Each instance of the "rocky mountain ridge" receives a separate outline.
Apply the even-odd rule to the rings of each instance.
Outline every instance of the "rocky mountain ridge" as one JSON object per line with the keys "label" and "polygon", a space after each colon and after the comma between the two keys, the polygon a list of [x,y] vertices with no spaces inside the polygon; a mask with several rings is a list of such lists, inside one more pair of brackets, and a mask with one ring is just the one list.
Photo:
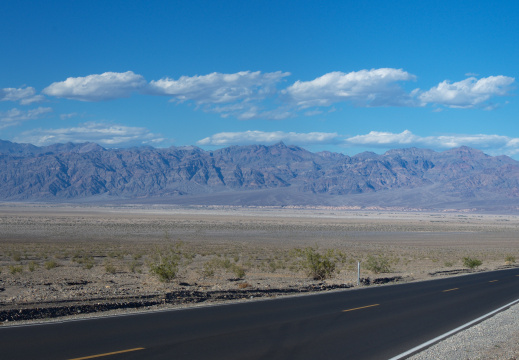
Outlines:
{"label": "rocky mountain ridge", "polygon": [[509,208],[519,204],[519,162],[505,156],[490,156],[477,149],[462,147],[440,152],[424,149],[412,148],[391,150],[381,155],[367,152],[352,156],[328,152],[312,153],[302,148],[281,143],[270,146],[257,145],[229,147],[208,152],[194,146],[162,148],[142,147],[123,149],[106,149],[94,143],[72,144],[57,144],[43,147],[0,140],[0,201],[105,201],[116,200],[182,203],[257,205],[340,205],[402,206],[428,209],[435,201],[440,208],[450,203],[465,207],[475,202],[483,206],[505,204]]}

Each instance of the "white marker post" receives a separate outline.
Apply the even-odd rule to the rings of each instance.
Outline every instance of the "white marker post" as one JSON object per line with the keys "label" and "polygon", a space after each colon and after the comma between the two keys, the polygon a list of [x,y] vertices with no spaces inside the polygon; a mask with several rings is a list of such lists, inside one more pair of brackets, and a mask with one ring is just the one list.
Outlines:
{"label": "white marker post", "polygon": [[360,261],[358,261],[358,274],[357,281],[357,285],[360,285]]}

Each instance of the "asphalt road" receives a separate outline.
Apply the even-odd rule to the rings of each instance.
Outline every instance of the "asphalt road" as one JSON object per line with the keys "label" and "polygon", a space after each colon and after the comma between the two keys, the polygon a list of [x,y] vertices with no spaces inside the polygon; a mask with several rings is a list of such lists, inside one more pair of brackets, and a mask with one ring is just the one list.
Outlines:
{"label": "asphalt road", "polygon": [[449,331],[519,298],[519,268],[424,282],[376,287],[270,300],[245,302],[234,304],[109,317],[32,326],[0,327],[0,359],[107,359],[293,359],[388,359]]}

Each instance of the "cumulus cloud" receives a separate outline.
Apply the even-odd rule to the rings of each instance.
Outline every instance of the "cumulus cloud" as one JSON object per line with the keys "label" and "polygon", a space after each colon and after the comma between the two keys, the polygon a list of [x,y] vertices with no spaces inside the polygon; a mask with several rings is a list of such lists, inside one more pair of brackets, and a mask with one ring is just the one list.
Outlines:
{"label": "cumulus cloud", "polygon": [[5,112],[0,112],[0,129],[18,125],[23,122],[29,120],[33,120],[38,119],[47,114],[53,111],[52,108],[46,107],[37,107],[39,108],[28,110],[20,110],[16,108],[11,109]]}
{"label": "cumulus cloud", "polygon": [[171,96],[172,100],[180,103],[191,101],[206,111],[220,113],[224,118],[231,115],[243,120],[257,118],[265,118],[274,119],[279,116],[278,112],[265,111],[260,103],[267,98],[272,96],[277,92],[276,85],[284,78],[290,75],[290,73],[280,71],[269,73],[242,71],[231,74],[227,74],[215,72],[207,75],[195,76],[182,76],[177,80],[166,78],[150,82],[146,92],[155,95]]}
{"label": "cumulus cloud", "polygon": [[415,106],[415,100],[401,88],[399,82],[408,81],[416,80],[415,76],[401,69],[385,68],[364,70],[347,73],[338,71],[329,73],[310,81],[297,81],[283,91],[289,101],[294,103],[301,108],[328,106],[338,102],[350,101],[359,106]]}
{"label": "cumulus cloud", "polygon": [[[67,79],[61,82],[55,82],[43,90],[45,95],[84,101],[99,101],[127,97],[136,92],[145,95],[169,97],[173,102],[192,104],[203,111],[216,113],[223,117],[235,117],[241,120],[258,119],[281,120],[299,115],[310,116],[327,112],[323,107],[330,107],[337,103],[346,102],[362,107],[396,106],[409,107],[432,105],[440,105],[434,111],[444,109],[444,107],[493,109],[498,105],[491,103],[491,99],[497,96],[508,96],[515,78],[500,75],[478,79],[474,76],[455,83],[446,80],[426,91],[419,89],[407,91],[403,88],[403,84],[416,80],[416,76],[401,69],[389,68],[380,68],[346,73],[338,71],[328,73],[309,81],[299,80],[281,90],[280,85],[291,73],[279,71],[267,73],[259,71],[242,71],[234,73],[222,73],[214,72],[206,75],[182,76],[177,79],[172,79],[167,77],[147,83],[143,76],[128,71],[123,73],[109,72]],[[28,87],[19,89],[7,88],[0,91],[0,100],[19,101],[23,104],[44,100],[43,95],[36,95],[33,88]]]}
{"label": "cumulus cloud", "polygon": [[57,97],[91,102],[109,100],[120,98],[129,97],[133,92],[141,90],[148,84],[141,75],[135,74],[131,70],[123,73],[107,72],[100,74],[89,75],[85,77],[70,77],[61,82],[54,82],[43,90],[44,94]]}
{"label": "cumulus cloud", "polygon": [[493,107],[487,103],[490,98],[497,96],[504,96],[508,94],[515,79],[511,77],[499,75],[478,79],[473,76],[461,81],[452,83],[447,80],[440,83],[435,87],[419,95],[420,100],[425,104],[430,103],[447,106],[453,108],[472,108],[484,105],[485,108],[491,109]]}
{"label": "cumulus cloud", "polygon": [[27,87],[23,88],[6,88],[0,89],[0,101],[9,101],[18,102],[22,105],[28,105],[33,103],[40,102],[44,101],[46,99],[41,95],[36,95],[36,90],[32,87]]}
{"label": "cumulus cloud", "polygon": [[401,133],[382,132],[374,131],[364,135],[358,135],[344,139],[344,144],[348,146],[359,146],[386,148],[405,147],[410,147],[415,146],[436,149],[446,149],[464,146],[474,147],[480,149],[487,149],[499,153],[505,153],[512,155],[519,152],[519,139],[501,135],[489,134],[482,134],[466,135],[462,134],[431,136],[424,137],[413,134],[410,130],[406,130]]}
{"label": "cumulus cloud", "polygon": [[133,127],[95,122],[87,122],[74,127],[54,129],[36,129],[25,132],[14,140],[18,142],[28,142],[39,146],[57,143],[78,142],[94,142],[107,147],[153,144],[158,144],[166,140],[156,134],[151,133],[148,129],[141,127]]}
{"label": "cumulus cloud", "polygon": [[172,96],[177,102],[183,102],[189,100],[193,101],[199,104],[204,104],[211,103],[215,104],[235,102],[239,100],[244,100],[248,101],[257,98],[261,99],[275,91],[275,85],[285,77],[290,75],[290,73],[280,71],[271,73],[252,72],[248,71],[243,71],[232,74],[225,74],[216,72],[206,75],[189,77],[184,75],[177,80],[166,78],[150,82],[149,90],[152,94]]}
{"label": "cumulus cloud", "polygon": [[393,145],[407,145],[417,143],[420,141],[420,138],[416,136],[409,131],[406,130],[398,134],[394,133],[386,132],[371,131],[370,133],[363,135],[358,135],[345,139],[346,144],[357,145],[382,146]]}
{"label": "cumulus cloud", "polygon": [[313,132],[307,133],[284,132],[282,131],[268,132],[253,130],[255,131],[235,132],[221,132],[198,141],[197,144],[202,145],[228,146],[233,145],[260,144],[273,144],[281,141],[292,144],[304,145],[319,144],[328,144],[338,142],[338,134],[336,133]]}

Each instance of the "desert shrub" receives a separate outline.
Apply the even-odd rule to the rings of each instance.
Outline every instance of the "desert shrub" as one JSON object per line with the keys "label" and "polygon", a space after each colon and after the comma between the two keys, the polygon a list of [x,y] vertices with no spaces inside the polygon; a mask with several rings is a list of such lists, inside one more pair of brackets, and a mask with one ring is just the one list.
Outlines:
{"label": "desert shrub", "polygon": [[58,266],[57,262],[53,260],[48,260],[50,261],[46,261],[44,264],[45,269],[50,270],[57,267]]}
{"label": "desert shrub", "polygon": [[12,255],[13,260],[18,262],[21,261],[21,254],[18,252],[14,252]]}
{"label": "desert shrub", "polygon": [[474,269],[480,267],[478,266],[482,265],[482,261],[477,259],[468,257],[464,257],[463,260],[463,265],[468,268],[470,269]]}
{"label": "desert shrub", "polygon": [[241,266],[236,263],[231,262],[228,258],[219,258],[217,257],[210,260],[204,264],[201,274],[206,277],[210,277],[214,276],[217,269],[223,269],[224,271],[233,273],[235,277],[242,279],[246,274],[245,268]]}
{"label": "desert shrub", "polygon": [[371,255],[369,255],[366,260],[364,266],[366,269],[371,271],[375,273],[375,274],[382,273],[388,273],[392,271],[391,266],[391,261],[386,257],[382,255],[375,256]]}
{"label": "desert shrub", "polygon": [[516,262],[516,258],[512,255],[507,255],[505,258],[505,262],[511,264]]}
{"label": "desert shrub", "polygon": [[35,261],[31,261],[30,263],[29,261],[28,268],[31,273],[32,272],[38,267],[38,265]]}
{"label": "desert shrub", "polygon": [[84,254],[84,253],[77,251],[73,256],[71,260],[71,261],[83,266],[84,269],[92,269],[95,263],[93,256]]}
{"label": "desert shrub", "polygon": [[316,248],[310,247],[296,250],[296,254],[298,254],[301,259],[300,264],[307,274],[309,276],[316,280],[323,280],[332,276],[336,269],[337,257],[333,250],[329,250],[323,254],[319,253]]}
{"label": "desert shrub", "polygon": [[236,264],[233,264],[231,268],[232,271],[237,278],[242,279],[244,276],[245,278],[246,273],[244,268]]}
{"label": "desert shrub", "polygon": [[201,271],[201,275],[205,277],[213,277],[215,273],[215,268],[211,262],[212,261],[207,261],[209,262],[204,263],[203,267]]}
{"label": "desert shrub", "polygon": [[166,251],[157,251],[148,265],[150,272],[158,277],[161,282],[168,282],[175,278],[178,272],[179,267],[182,259],[181,245],[177,244],[176,246]]}
{"label": "desert shrub", "polygon": [[445,263],[444,261],[444,266],[447,267],[452,267],[454,265],[453,262],[447,261]]}
{"label": "desert shrub", "polygon": [[83,255],[80,251],[76,251],[72,257],[71,260],[73,262],[80,263],[82,261]]}
{"label": "desert shrub", "polygon": [[92,269],[95,263],[94,258],[91,256],[87,256],[82,260],[82,264],[85,269]]}
{"label": "desert shrub", "polygon": [[14,274],[18,273],[22,273],[23,271],[23,269],[21,265],[16,266],[12,265],[10,267],[9,265],[9,270],[10,274],[14,275]]}
{"label": "desert shrub", "polygon": [[115,274],[117,270],[113,263],[111,261],[107,260],[104,265],[105,271],[106,273],[111,274]]}

